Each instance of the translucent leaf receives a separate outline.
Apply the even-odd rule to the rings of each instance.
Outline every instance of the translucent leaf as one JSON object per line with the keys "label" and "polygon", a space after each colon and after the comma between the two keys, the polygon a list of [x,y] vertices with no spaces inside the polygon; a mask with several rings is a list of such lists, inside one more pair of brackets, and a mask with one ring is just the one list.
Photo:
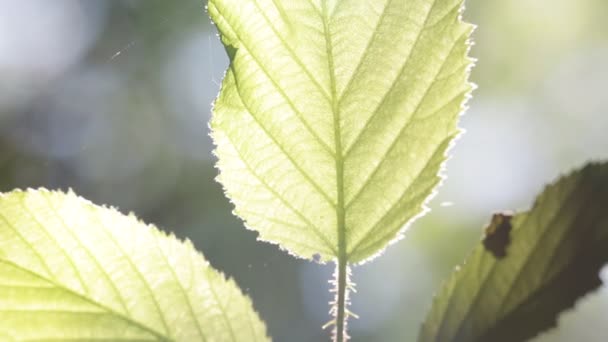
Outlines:
{"label": "translucent leaf", "polygon": [[458,135],[457,120],[472,86],[467,81],[471,60],[467,57],[468,39],[472,26],[461,21],[462,0],[289,0],[209,0],[208,10],[219,31],[231,61],[215,104],[211,126],[220,172],[219,179],[235,206],[235,211],[251,229],[258,231],[261,239],[275,243],[300,257],[311,258],[318,253],[322,262],[339,258],[355,263],[363,261],[382,251],[390,241],[397,239],[405,224],[423,212],[425,203],[440,180],[439,173],[452,140]]}
{"label": "translucent leaf", "polygon": [[139,221],[133,215],[125,216],[113,209],[96,206],[72,193],[51,192],[46,190],[27,190],[0,195],[0,340],[5,341],[258,341],[267,340],[264,326],[252,308],[250,300],[242,294],[234,282],[213,269],[189,241],[183,242]]}
{"label": "translucent leaf", "polygon": [[558,314],[562,311],[572,307],[577,299],[600,285],[599,270],[608,260],[608,164],[592,164],[547,187],[537,199],[531,210],[514,216],[496,215],[486,230],[486,236],[483,243],[476,247],[460,269],[454,272],[437,296],[420,334],[419,341],[453,341],[482,342],[489,341],[502,342],[523,341],[554,325]]}

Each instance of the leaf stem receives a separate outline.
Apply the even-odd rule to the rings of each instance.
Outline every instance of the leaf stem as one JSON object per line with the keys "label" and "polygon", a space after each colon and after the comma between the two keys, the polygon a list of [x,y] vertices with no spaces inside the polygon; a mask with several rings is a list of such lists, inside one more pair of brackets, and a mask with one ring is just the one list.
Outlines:
{"label": "leaf stem", "polygon": [[354,284],[351,281],[351,271],[347,262],[341,263],[337,262],[333,277],[333,279],[329,281],[333,286],[330,292],[334,293],[334,299],[331,303],[330,315],[334,318],[323,327],[324,328],[333,325],[333,342],[346,342],[349,338],[347,331],[347,322],[349,317],[357,318],[359,317],[348,309],[350,303],[350,292],[356,292]]}
{"label": "leaf stem", "polygon": [[348,268],[345,259],[340,258],[336,266],[336,271],[335,275],[337,278],[336,306],[336,324],[334,332],[334,342],[342,342],[347,340],[348,336],[346,331],[347,319],[345,314],[347,303],[348,291],[347,284],[348,274],[347,276]]}

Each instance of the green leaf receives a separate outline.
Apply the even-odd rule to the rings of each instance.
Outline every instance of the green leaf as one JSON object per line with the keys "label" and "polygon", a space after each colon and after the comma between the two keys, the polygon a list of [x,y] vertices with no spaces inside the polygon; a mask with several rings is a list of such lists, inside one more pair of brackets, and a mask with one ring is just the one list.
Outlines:
{"label": "green leaf", "polygon": [[183,242],[137,220],[133,215],[125,216],[113,209],[97,206],[71,193],[52,192],[45,190],[30,190],[23,192],[18,190],[7,194],[0,194],[0,340],[5,341],[261,341],[267,340],[264,325],[253,310],[249,299],[242,294],[234,282],[213,269],[189,241]]}
{"label": "green leaf", "polygon": [[235,206],[235,213],[245,221],[246,226],[259,232],[261,239],[275,243],[297,256],[310,259],[317,253],[322,261],[345,259],[352,263],[361,262],[381,252],[389,242],[399,238],[404,225],[423,212],[425,203],[440,180],[439,173],[452,140],[458,135],[457,121],[472,86],[467,80],[472,61],[467,57],[468,39],[473,27],[460,21],[462,0],[209,0],[208,10],[219,31],[231,61],[215,104],[211,128],[218,158],[219,180]]}
{"label": "green leaf", "polygon": [[600,285],[599,270],[608,260],[608,163],[591,164],[547,187],[537,199],[531,210],[514,216],[496,215],[486,230],[486,236],[483,243],[476,247],[460,269],[455,271],[436,297],[432,308],[422,328],[419,341],[513,342],[526,340],[555,325],[557,315],[562,311],[572,307],[577,299]]}

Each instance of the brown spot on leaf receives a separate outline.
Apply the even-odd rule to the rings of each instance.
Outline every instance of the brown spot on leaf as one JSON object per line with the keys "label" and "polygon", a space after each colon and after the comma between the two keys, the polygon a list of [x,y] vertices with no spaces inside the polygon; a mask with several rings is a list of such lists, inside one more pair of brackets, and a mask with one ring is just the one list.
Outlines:
{"label": "brown spot on leaf", "polygon": [[497,258],[504,258],[507,254],[507,249],[511,241],[510,232],[512,228],[511,223],[512,214],[506,213],[495,213],[490,223],[485,229],[483,244],[486,250],[491,253]]}

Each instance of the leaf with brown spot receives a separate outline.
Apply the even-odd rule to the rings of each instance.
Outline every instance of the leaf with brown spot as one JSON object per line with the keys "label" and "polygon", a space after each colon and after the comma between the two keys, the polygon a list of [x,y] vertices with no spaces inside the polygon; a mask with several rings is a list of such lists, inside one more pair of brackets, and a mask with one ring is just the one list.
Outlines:
{"label": "leaf with brown spot", "polygon": [[559,313],[572,307],[577,299],[600,286],[599,270],[608,260],[608,163],[595,163],[569,175],[549,186],[537,199],[531,210],[511,217],[501,214],[495,215],[486,231],[486,236],[483,242],[475,248],[464,264],[444,285],[436,297],[419,336],[419,341],[500,342],[511,342],[524,341],[555,325]]}

